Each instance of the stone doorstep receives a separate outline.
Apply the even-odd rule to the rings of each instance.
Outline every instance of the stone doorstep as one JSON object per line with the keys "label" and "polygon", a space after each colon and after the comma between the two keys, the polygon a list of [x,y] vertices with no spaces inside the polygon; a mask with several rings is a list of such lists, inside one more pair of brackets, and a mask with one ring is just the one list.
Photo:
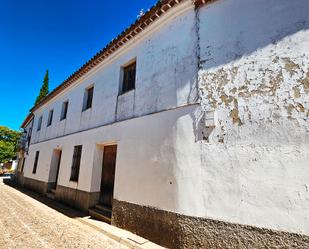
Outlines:
{"label": "stone doorstep", "polygon": [[164,247],[158,245],[150,241],[130,232],[113,226],[101,221],[91,219],[90,215],[89,217],[78,218],[74,218],[76,219],[84,224],[85,224],[95,229],[100,232],[101,232],[112,239],[130,248],[139,249],[163,249]]}

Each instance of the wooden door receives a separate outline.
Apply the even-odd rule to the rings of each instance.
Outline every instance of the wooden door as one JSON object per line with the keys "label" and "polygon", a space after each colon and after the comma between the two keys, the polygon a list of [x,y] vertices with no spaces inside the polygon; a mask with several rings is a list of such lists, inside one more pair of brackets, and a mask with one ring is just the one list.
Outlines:
{"label": "wooden door", "polygon": [[59,153],[58,158],[57,167],[56,171],[57,170],[55,183],[54,188],[55,189],[56,189],[58,181],[60,167],[62,152],[62,150],[61,150],[57,153]]}
{"label": "wooden door", "polygon": [[117,145],[113,145],[109,146],[105,146],[104,149],[103,155],[102,176],[101,181],[100,200],[100,204],[110,208],[112,207],[113,197],[114,187],[115,173],[116,159],[117,149]]}

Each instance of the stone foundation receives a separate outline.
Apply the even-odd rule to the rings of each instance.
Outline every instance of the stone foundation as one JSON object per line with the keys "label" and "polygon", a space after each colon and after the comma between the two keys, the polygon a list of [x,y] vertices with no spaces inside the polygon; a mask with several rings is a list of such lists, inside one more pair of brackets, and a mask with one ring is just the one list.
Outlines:
{"label": "stone foundation", "polygon": [[24,173],[22,172],[17,171],[16,173],[16,177],[17,183],[19,186],[24,186]]}
{"label": "stone foundation", "polygon": [[88,211],[89,208],[95,206],[98,202],[100,193],[98,192],[87,192],[58,185],[57,184],[56,192],[55,194],[56,200],[60,201],[66,204],[79,209],[83,211]]}
{"label": "stone foundation", "polygon": [[227,249],[231,248],[235,249],[280,248],[293,248],[302,249],[309,248],[309,236],[266,229],[230,223],[203,218],[192,217],[186,216],[149,207],[141,206],[121,201],[114,200],[113,205],[113,209],[112,224],[135,233],[163,246],[170,248],[184,248]]}
{"label": "stone foundation", "polygon": [[49,184],[46,182],[41,181],[29,178],[24,177],[24,187],[29,189],[38,193],[45,194],[47,192]]}

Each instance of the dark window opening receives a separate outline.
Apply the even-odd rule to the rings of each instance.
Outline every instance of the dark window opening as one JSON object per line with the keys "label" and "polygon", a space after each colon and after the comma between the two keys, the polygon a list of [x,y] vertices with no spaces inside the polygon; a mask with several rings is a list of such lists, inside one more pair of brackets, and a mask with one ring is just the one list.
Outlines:
{"label": "dark window opening", "polygon": [[36,174],[38,162],[39,156],[39,151],[36,151],[34,164],[32,173],[35,174]]}
{"label": "dark window opening", "polygon": [[74,181],[77,182],[78,180],[80,167],[80,163],[82,151],[82,145],[79,145],[74,147],[73,159],[72,161],[71,174],[70,181]]}
{"label": "dark window opening", "polygon": [[63,103],[62,107],[62,111],[60,120],[63,120],[67,118],[68,104],[70,103],[67,101]]}
{"label": "dark window opening", "polygon": [[50,110],[48,120],[47,127],[51,125],[52,124],[53,116],[53,110]]}
{"label": "dark window opening", "polygon": [[27,135],[27,143],[28,147],[29,147],[31,140],[32,128],[30,128]]}
{"label": "dark window opening", "polygon": [[42,120],[42,116],[41,116],[38,121],[37,131],[40,131],[41,130]]}
{"label": "dark window opening", "polygon": [[92,106],[93,95],[94,87],[89,87],[91,88],[86,89],[84,99],[83,111],[84,111],[91,108]]}
{"label": "dark window opening", "polygon": [[122,90],[121,92],[122,94],[134,89],[135,89],[136,73],[136,61],[134,61],[134,62],[127,66],[123,68],[123,75]]}
{"label": "dark window opening", "polygon": [[27,158],[23,158],[23,160],[21,168],[21,172],[23,172],[26,159]]}

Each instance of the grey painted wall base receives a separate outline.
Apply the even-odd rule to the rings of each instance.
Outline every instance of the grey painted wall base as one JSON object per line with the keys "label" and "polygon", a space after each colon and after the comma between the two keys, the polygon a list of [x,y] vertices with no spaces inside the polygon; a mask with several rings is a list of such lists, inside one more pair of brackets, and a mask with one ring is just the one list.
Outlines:
{"label": "grey painted wall base", "polygon": [[278,231],[230,223],[203,218],[191,217],[147,207],[116,200],[113,201],[113,209],[112,224],[135,233],[161,245],[171,248],[199,248],[212,249],[217,248],[224,249],[231,248],[235,249],[280,248],[290,248],[305,249],[309,248],[309,236]]}
{"label": "grey painted wall base", "polygon": [[96,205],[99,199],[100,192],[87,192],[62,186],[61,185],[57,185],[55,196],[57,200],[67,204],[73,207],[75,207],[83,211],[88,211],[88,209]]}
{"label": "grey painted wall base", "polygon": [[38,193],[45,194],[47,192],[49,184],[46,182],[41,181],[25,177],[24,178],[24,187],[25,187]]}

